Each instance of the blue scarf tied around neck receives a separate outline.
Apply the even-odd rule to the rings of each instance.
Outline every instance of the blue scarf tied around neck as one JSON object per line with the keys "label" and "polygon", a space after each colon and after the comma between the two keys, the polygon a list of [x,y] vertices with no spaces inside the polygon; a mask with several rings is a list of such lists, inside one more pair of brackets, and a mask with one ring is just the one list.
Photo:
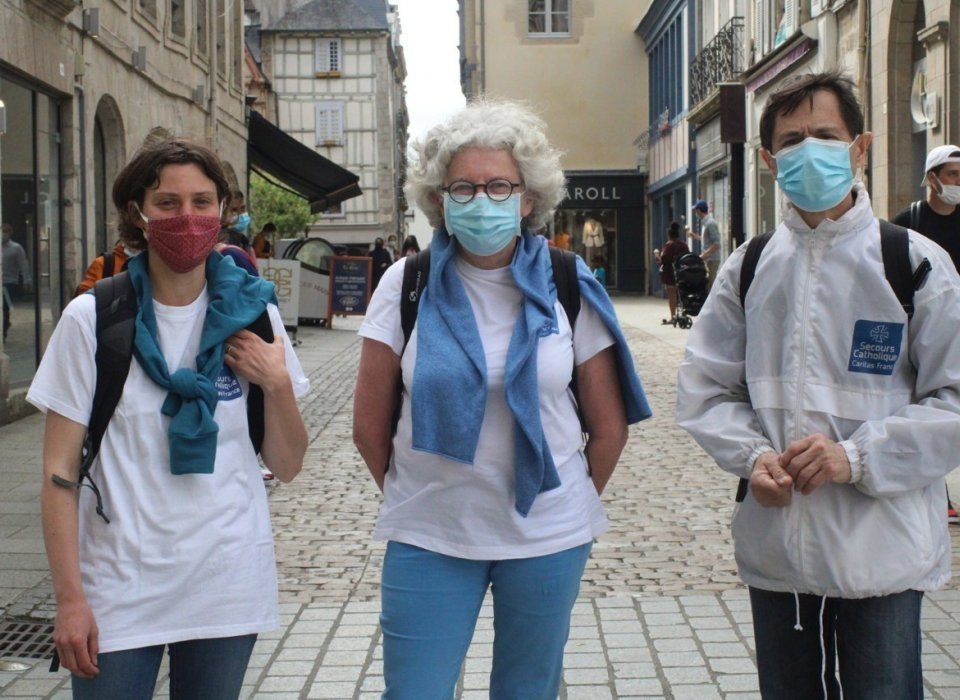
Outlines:
{"label": "blue scarf tied around neck", "polygon": [[180,368],[171,375],[158,342],[158,332],[151,284],[147,266],[148,252],[130,259],[127,267],[138,301],[135,323],[134,356],[152,381],[169,392],[161,408],[162,414],[171,418],[168,430],[171,472],[176,475],[213,473],[216,454],[218,426],[213,417],[218,399],[215,381],[223,366],[225,340],[257,319],[263,312],[268,302],[276,303],[273,283],[251,276],[236,266],[231,259],[214,252],[208,256],[205,266],[208,302],[195,368]]}
{"label": "blue scarf tied around neck", "polygon": [[[411,400],[413,448],[467,464],[474,464],[487,396],[487,377],[483,345],[467,294],[452,262],[456,255],[456,245],[443,227],[436,231],[432,240],[429,282],[420,299],[417,322],[418,341]],[[547,243],[542,237],[522,233],[509,269],[524,299],[508,348],[505,372],[505,400],[514,417],[515,510],[525,517],[529,512],[537,495],[560,486],[560,479],[543,431],[540,409],[537,364],[539,338],[559,332],[555,311],[556,293]],[[635,423],[652,415],[608,295],[581,260],[576,260],[581,297],[595,309],[616,340],[617,363],[628,423]]]}

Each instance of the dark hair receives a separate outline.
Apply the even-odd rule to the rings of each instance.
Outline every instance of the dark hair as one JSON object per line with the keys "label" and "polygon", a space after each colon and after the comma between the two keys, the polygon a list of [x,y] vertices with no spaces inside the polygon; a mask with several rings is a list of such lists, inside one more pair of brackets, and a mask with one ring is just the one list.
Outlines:
{"label": "dark hair", "polygon": [[219,157],[208,147],[187,139],[174,137],[143,144],[115,178],[112,193],[113,202],[118,212],[118,230],[121,241],[130,248],[141,249],[147,247],[142,229],[133,223],[129,209],[130,201],[142,208],[146,190],[158,186],[162,167],[173,164],[196,164],[216,186],[218,200],[222,202],[229,194],[230,187]]}
{"label": "dark hair", "polygon": [[415,252],[420,252],[420,248],[417,240],[415,236],[411,234],[406,237],[402,244],[401,254],[405,256],[408,251],[412,250]]}
{"label": "dark hair", "polygon": [[264,224],[261,230],[264,232],[277,232],[277,226],[271,221]]}
{"label": "dark hair", "polygon": [[680,234],[680,224],[676,221],[672,221],[668,228],[668,238],[678,238]]}
{"label": "dark hair", "polygon": [[772,153],[772,143],[776,118],[781,115],[789,115],[806,100],[812,104],[815,93],[822,90],[832,92],[838,100],[841,116],[850,135],[854,137],[864,132],[864,118],[861,106],[856,96],[854,83],[840,71],[806,74],[787,82],[771,95],[764,107],[760,119],[760,129],[761,145]]}

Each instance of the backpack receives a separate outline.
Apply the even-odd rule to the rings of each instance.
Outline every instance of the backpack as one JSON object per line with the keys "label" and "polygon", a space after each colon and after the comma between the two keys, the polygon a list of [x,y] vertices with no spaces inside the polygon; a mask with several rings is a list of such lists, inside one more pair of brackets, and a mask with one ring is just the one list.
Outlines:
{"label": "backpack", "polygon": [[[886,278],[910,321],[914,312],[913,300],[915,291],[921,288],[932,268],[928,259],[924,258],[915,271],[911,269],[909,254],[909,235],[907,229],[884,220],[879,220],[881,249]],[[776,231],[771,231],[753,238],[747,245],[740,272],[740,296],[741,308],[745,309],[745,300],[747,292],[753,280],[762,251]],[[748,490],[748,479],[740,478],[736,494],[736,502],[743,502]]]}
{"label": "backpack", "polygon": [[915,231],[920,232],[920,219],[922,203],[922,199],[911,203],[910,208],[910,228]]}
{"label": "backpack", "polygon": [[[430,249],[426,248],[412,256],[408,256],[405,261],[400,304],[401,322],[404,338],[403,348],[405,349],[416,322],[420,297],[427,284],[430,266]],[[576,256],[573,252],[551,246],[549,250],[557,298],[565,312],[572,331],[580,309],[580,291],[577,277]],[[581,424],[581,429],[585,427],[581,411],[576,381],[576,374],[574,371],[569,385],[574,395]],[[395,432],[399,417],[400,408],[399,401],[393,419],[393,432]],[[402,391],[402,377],[398,382],[398,393]]]}
{"label": "backpack", "polygon": [[[77,487],[87,480],[97,499],[96,513],[109,523],[103,509],[99,491],[90,476],[90,469],[99,451],[103,436],[122,394],[132,358],[137,300],[128,272],[124,271],[97,281],[93,290],[96,301],[96,327],[97,347],[95,358],[97,375],[91,415],[81,454],[81,463]],[[259,385],[251,384],[247,400],[248,433],[257,454],[261,450],[264,434],[264,395]],[[274,334],[267,309],[246,328],[267,342],[273,342]],[[58,484],[72,486],[71,482],[53,477]]]}

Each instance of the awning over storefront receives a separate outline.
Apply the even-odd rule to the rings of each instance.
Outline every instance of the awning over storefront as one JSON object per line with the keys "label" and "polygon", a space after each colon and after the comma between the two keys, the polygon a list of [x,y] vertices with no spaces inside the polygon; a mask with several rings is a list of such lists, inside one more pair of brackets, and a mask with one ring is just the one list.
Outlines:
{"label": "awning over storefront", "polygon": [[247,151],[249,168],[272,181],[278,181],[308,201],[312,213],[319,213],[342,201],[362,194],[358,176],[336,164],[303,144],[267,120],[255,110],[250,112]]}

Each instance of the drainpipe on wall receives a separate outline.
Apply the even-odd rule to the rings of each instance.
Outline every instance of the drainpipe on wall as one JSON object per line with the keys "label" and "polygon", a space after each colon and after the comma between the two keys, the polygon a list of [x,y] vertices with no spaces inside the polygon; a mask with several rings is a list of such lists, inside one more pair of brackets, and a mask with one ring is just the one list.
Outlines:
{"label": "drainpipe on wall", "polygon": [[[0,339],[0,425],[6,424],[9,420],[9,378],[10,364],[8,355],[5,354],[5,350],[2,339]],[[3,137],[6,131],[6,109],[2,100],[0,100],[0,145],[2,145]],[[2,148],[0,148],[0,175],[3,171],[2,164]],[[2,197],[0,197],[0,221],[2,221]],[[2,192],[2,184],[0,184],[0,192]],[[2,178],[0,178],[0,183],[2,183]]]}
{"label": "drainpipe on wall", "polygon": [[485,94],[485,55],[486,51],[485,40],[485,0],[479,0],[480,4],[480,91],[480,95]]}
{"label": "drainpipe on wall", "polygon": [[218,58],[217,41],[218,37],[217,30],[217,23],[216,3],[210,2],[208,6],[208,30],[210,34],[210,57],[208,78],[209,82],[208,114],[206,116],[206,137],[210,146],[215,150],[219,149],[216,140],[216,115],[218,104],[217,87],[217,72]]}
{"label": "drainpipe on wall", "polygon": [[[869,53],[870,37],[869,0],[858,0],[858,34],[860,38],[858,44],[858,90],[860,99],[863,106],[865,130],[872,131],[872,118],[870,82],[867,77],[870,66]],[[871,177],[870,158],[868,158],[864,167],[863,179],[869,189],[871,186]]]}
{"label": "drainpipe on wall", "polygon": [[[75,92],[77,101],[78,115],[79,149],[79,175],[80,221],[80,236],[81,248],[78,271],[82,274],[88,264],[87,260],[88,250],[88,233],[87,170],[86,143],[87,136],[85,110],[85,93],[79,78],[75,86]],[[61,250],[63,246],[63,237],[61,231]],[[66,288],[61,292],[66,293]]]}

